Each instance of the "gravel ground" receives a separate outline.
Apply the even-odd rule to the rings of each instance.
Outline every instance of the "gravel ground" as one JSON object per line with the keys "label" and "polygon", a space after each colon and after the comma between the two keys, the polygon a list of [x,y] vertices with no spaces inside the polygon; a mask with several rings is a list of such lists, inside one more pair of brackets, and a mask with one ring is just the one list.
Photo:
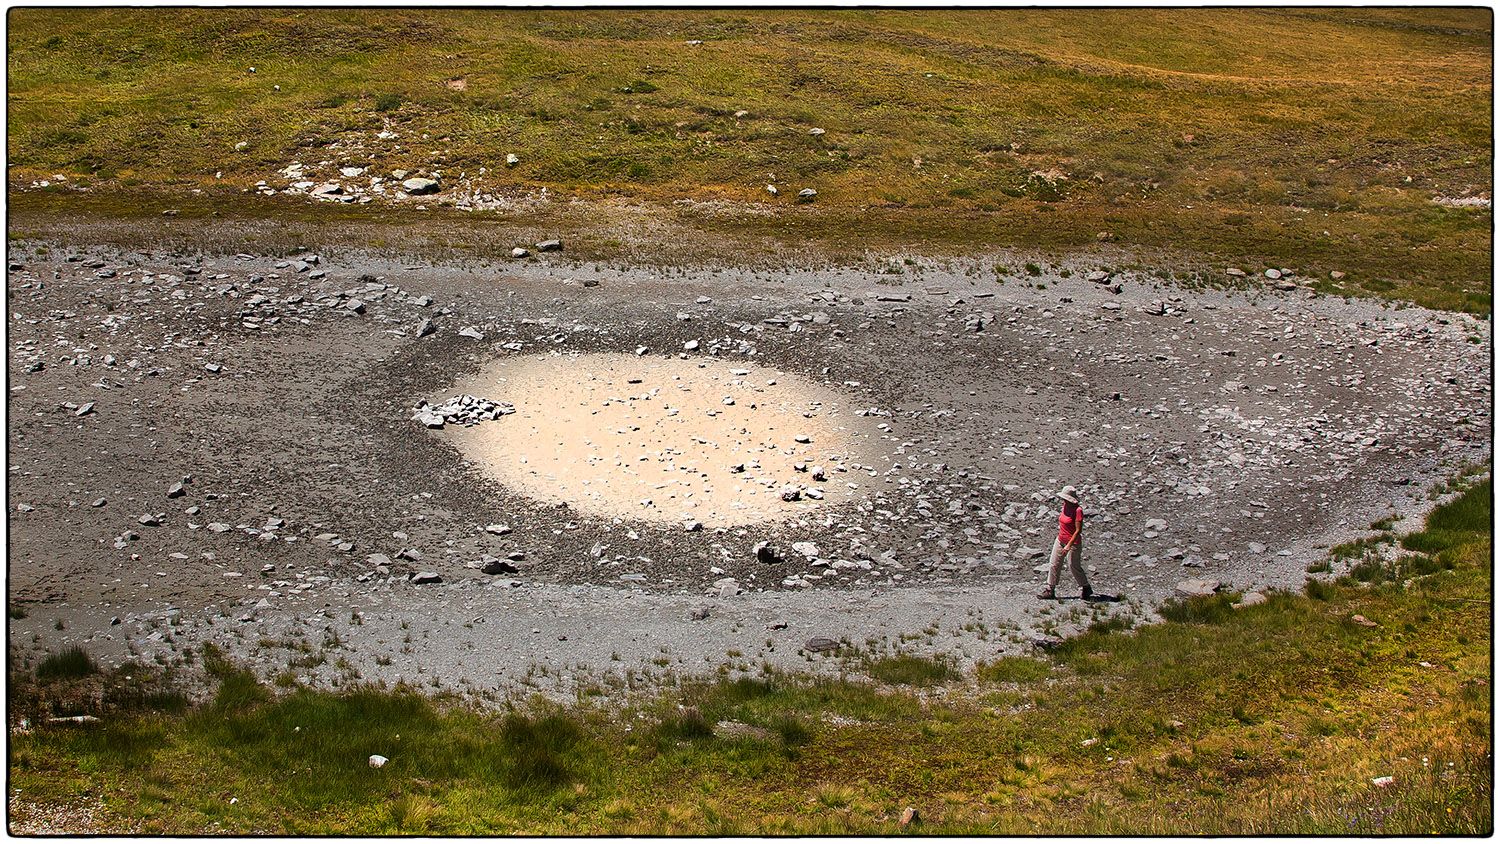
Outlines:
{"label": "gravel ground", "polygon": [[19,836],[92,835],[97,836],[116,836],[141,833],[134,824],[109,815],[101,797],[82,795],[66,803],[36,803],[23,797],[19,789],[12,789],[7,813],[9,834]]}
{"label": "gravel ground", "polygon": [[[282,257],[127,252],[71,243],[11,244],[9,286],[10,645],[23,659],[79,643],[109,664],[131,659],[172,663],[202,639],[216,641],[269,677],[285,671],[318,685],[401,679],[488,695],[626,688],[666,676],[755,669],[761,664],[841,666],[803,647],[811,637],[953,655],[964,663],[1027,647],[1034,634],[1074,631],[1099,612],[1146,614],[1185,579],[1210,579],[1241,590],[1301,586],[1308,565],[1384,516],[1419,517],[1433,483],[1491,457],[1490,324],[1466,316],[1314,296],[1303,289],[1187,292],[1132,271],[1090,282],[1086,266],[1054,268],[1031,284],[995,282],[987,259],[858,269],[680,270],[594,267],[553,252],[495,268],[393,262],[358,252]],[[506,490],[412,417],[414,407],[507,354],[637,351],[656,356],[700,355],[793,373],[839,393],[877,423],[883,455],[854,497],[766,524],[706,528],[590,516]],[[1038,602],[1033,597],[1057,521],[1052,492],[1067,482],[1082,490],[1089,519],[1085,562],[1112,603]],[[487,576],[481,566],[503,558],[518,570]]]}

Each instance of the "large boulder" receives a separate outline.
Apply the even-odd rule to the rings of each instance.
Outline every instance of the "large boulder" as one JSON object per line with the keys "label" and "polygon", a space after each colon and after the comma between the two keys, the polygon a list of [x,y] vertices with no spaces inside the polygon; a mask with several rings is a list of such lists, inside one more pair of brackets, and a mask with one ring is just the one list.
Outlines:
{"label": "large boulder", "polygon": [[415,195],[432,194],[440,191],[440,183],[435,179],[417,177],[407,179],[402,182],[402,187],[409,193]]}

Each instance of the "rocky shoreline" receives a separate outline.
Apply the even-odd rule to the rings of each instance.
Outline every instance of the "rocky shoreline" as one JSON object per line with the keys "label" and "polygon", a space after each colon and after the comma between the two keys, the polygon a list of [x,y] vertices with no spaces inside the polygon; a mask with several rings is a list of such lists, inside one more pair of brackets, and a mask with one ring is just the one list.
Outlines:
{"label": "rocky shoreline", "polygon": [[[1141,613],[1191,579],[1247,590],[1298,586],[1328,545],[1365,534],[1370,521],[1422,511],[1428,488],[1464,465],[1489,461],[1489,326],[1467,316],[1316,296],[1301,288],[1197,292],[1168,288],[1141,271],[1062,265],[1025,284],[981,279],[961,267],[896,277],[856,268],[674,275],[573,262],[559,252],[498,271],[382,261],[322,248],[290,256],[135,253],[81,245],[13,243],[10,257],[11,633],[23,655],[81,643],[110,664],[132,659],[172,663],[197,641],[217,641],[268,675],[288,671],[317,684],[418,677],[494,691],[534,682],[559,688],[631,670],[641,676],[771,661],[805,665],[809,640],[891,643],[919,629],[943,631],[907,645],[980,658],[1086,624],[1097,608],[1076,602],[1046,608],[1030,598],[1055,522],[1050,493],[1066,481],[1082,489],[1091,519],[1087,560],[1103,587],[1128,599],[1097,610]],[[503,414],[503,400],[411,409],[499,355],[639,351],[649,355],[703,355],[794,372],[845,394],[878,424],[889,465],[869,470],[863,497],[762,525],[700,530],[599,519],[528,499],[489,480],[428,431],[429,423]]]}

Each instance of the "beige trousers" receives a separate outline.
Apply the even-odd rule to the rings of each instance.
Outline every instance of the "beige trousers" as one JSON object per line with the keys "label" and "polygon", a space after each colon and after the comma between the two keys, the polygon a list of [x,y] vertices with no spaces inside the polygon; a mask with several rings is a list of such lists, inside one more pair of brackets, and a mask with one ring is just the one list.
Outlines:
{"label": "beige trousers", "polygon": [[1069,566],[1072,576],[1081,588],[1089,588],[1087,577],[1081,564],[1082,540],[1081,536],[1076,538],[1071,547],[1065,552],[1060,539],[1055,539],[1050,560],[1050,570],[1048,580],[1048,587],[1052,588],[1057,585],[1065,558]]}

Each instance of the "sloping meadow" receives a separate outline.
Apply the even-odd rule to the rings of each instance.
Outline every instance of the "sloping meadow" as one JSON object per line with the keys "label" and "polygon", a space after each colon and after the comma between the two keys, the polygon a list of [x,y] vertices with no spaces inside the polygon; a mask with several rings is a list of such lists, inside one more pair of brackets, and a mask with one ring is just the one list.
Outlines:
{"label": "sloping meadow", "polygon": [[818,208],[861,210],[857,231],[1070,249],[1106,241],[1220,253],[1230,259],[1347,273],[1346,287],[1386,295],[1407,286],[1452,287],[1432,305],[1488,309],[1465,298],[1489,267],[1490,22],[1484,10],[1245,9],[906,11],[499,11],[143,9],[18,10],[10,16],[8,97],[13,188],[212,191],[220,205],[256,200],[243,189],[285,191],[293,182],[337,181],[345,168],[398,185],[394,172],[441,176],[442,193],[420,201],[488,207],[543,189],[592,198],[721,199],[791,207],[800,189],[813,188]]}

